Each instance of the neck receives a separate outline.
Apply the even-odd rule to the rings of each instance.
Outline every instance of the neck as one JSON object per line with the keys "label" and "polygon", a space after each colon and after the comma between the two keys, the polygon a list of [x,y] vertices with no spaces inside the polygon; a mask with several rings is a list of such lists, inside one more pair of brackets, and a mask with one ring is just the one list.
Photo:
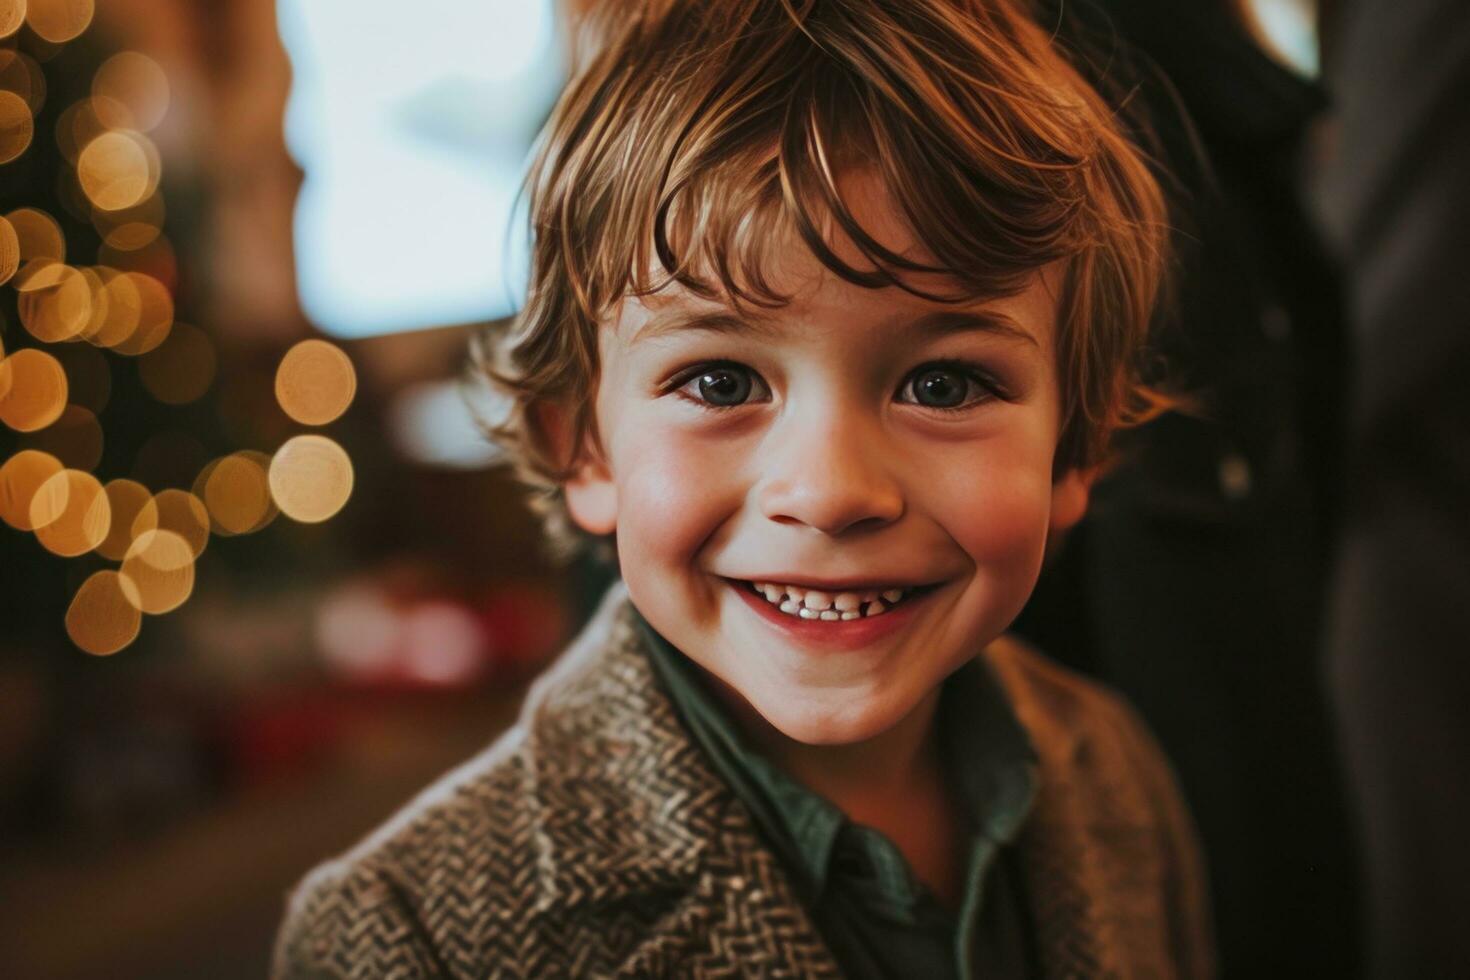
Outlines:
{"label": "neck", "polygon": [[811,745],[791,739],[772,726],[737,693],[716,681],[716,687],[743,732],[770,760],[797,781],[834,803],[856,822],[872,824],[875,811],[892,812],[895,800],[917,801],[931,799],[932,790],[941,783],[936,718],[940,691],[934,690],[892,727],[860,742],[832,745]]}

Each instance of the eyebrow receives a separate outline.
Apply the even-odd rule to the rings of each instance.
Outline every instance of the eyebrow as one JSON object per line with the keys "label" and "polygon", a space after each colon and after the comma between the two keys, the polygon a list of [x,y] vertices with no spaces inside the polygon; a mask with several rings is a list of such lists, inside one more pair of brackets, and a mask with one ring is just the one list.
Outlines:
{"label": "eyebrow", "polygon": [[[776,319],[756,314],[742,316],[726,310],[713,310],[704,312],[673,311],[654,317],[636,330],[630,343],[687,331],[708,333],[764,336],[771,337],[780,334]],[[899,328],[928,338],[941,337],[963,332],[979,332],[1041,348],[1035,335],[1008,315],[994,310],[947,310],[930,313],[908,322]]]}

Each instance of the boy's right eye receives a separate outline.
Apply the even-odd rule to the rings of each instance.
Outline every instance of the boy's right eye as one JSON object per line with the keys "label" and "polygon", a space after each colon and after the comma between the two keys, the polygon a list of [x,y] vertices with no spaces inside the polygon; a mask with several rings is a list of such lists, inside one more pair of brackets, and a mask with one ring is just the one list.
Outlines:
{"label": "boy's right eye", "polygon": [[762,401],[769,398],[770,393],[764,381],[746,366],[733,363],[703,365],[677,379],[672,387],[679,395],[706,407],[717,408],[735,407],[751,401]]}

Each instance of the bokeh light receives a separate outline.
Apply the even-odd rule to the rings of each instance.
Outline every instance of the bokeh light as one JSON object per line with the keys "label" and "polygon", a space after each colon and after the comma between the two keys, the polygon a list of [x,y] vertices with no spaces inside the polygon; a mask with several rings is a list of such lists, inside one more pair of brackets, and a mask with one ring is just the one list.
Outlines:
{"label": "bokeh light", "polygon": [[104,446],[104,433],[95,413],[83,406],[73,403],[67,405],[58,419],[50,425],[26,436],[22,441],[23,447],[41,450],[57,458],[69,469],[89,471],[96,467],[101,458]]}
{"label": "bokeh light", "polygon": [[60,44],[71,40],[83,33],[90,24],[94,13],[94,0],[28,0],[25,17],[29,26],[39,37],[54,44]]}
{"label": "bokeh light", "polygon": [[99,481],[90,474],[77,470],[67,469],[53,475],[38,491],[31,503],[31,517],[37,539],[49,551],[61,557],[75,557],[96,549],[107,538],[111,522],[111,511],[108,497]]}
{"label": "bokeh light", "polygon": [[82,584],[67,611],[65,621],[67,632],[74,644],[86,652],[96,655],[108,655],[123,649],[136,639],[141,627],[141,615],[136,602],[129,600],[129,586],[118,571],[103,570],[95,573]]}
{"label": "bokeh light", "polygon": [[104,244],[113,251],[128,252],[137,251],[152,243],[160,235],[165,216],[165,208],[163,195],[155,193],[133,207],[112,211],[92,209],[91,219]]}
{"label": "bokeh light", "polygon": [[231,454],[212,463],[203,477],[202,495],[216,532],[231,535],[245,534],[261,529],[275,516],[276,508],[271,496],[269,481],[269,457],[260,452],[247,451]]}
{"label": "bokeh light", "polygon": [[[47,87],[45,76],[35,59],[15,49],[0,49],[0,89],[15,93],[25,100],[33,115],[39,113],[45,102]],[[3,10],[6,0],[0,0],[0,10]]]}
{"label": "bokeh light", "polygon": [[95,73],[91,91],[97,100],[98,113],[104,123],[115,128],[149,132],[162,121],[169,107],[170,89],[165,72],[154,60],[139,52],[125,51],[110,57]]}
{"label": "bokeh light", "polygon": [[203,396],[214,380],[217,364],[213,342],[201,329],[185,324],[175,324],[164,343],[139,358],[138,369],[143,384],[154,398],[165,404],[180,405],[192,402]]}
{"label": "bokeh light", "polygon": [[341,446],[325,436],[309,434],[294,437],[281,446],[272,459],[269,471],[269,483],[272,496],[282,513],[299,522],[312,523],[324,521],[336,514],[346,503],[351,494],[354,476],[350,459]]}
{"label": "bokeh light", "polygon": [[[166,286],[156,278],[139,272],[121,272],[113,283],[109,283],[109,299],[117,299],[119,295],[111,292],[115,283],[125,295],[124,308],[127,318],[124,322],[132,322],[133,329],[124,336],[107,344],[117,353],[132,356],[141,355],[157,347],[166,340],[173,325],[174,309],[173,299]],[[136,312],[135,322],[130,318],[134,308]]]}
{"label": "bokeh light", "polygon": [[168,237],[160,233],[145,245],[134,249],[118,248],[104,242],[98,251],[99,263],[124,271],[145,274],[159,281],[172,293],[178,281],[178,258]]}
{"label": "bokeh light", "polygon": [[19,268],[20,258],[20,242],[15,230],[7,218],[0,217],[0,284],[4,283],[10,279]]}
{"label": "bokeh light", "polygon": [[74,166],[78,164],[82,152],[91,142],[109,131],[109,127],[103,122],[98,113],[97,100],[87,97],[72,103],[61,112],[55,124],[55,142],[68,163]]}
{"label": "bokeh light", "polygon": [[58,222],[48,214],[36,208],[24,207],[9,212],[5,217],[17,235],[20,257],[23,262],[41,259],[59,262],[64,261],[66,253],[65,240]]}
{"label": "bokeh light", "polygon": [[338,418],[350,405],[356,390],[356,374],[350,359],[340,348],[324,340],[310,339],[295,344],[283,358],[276,374],[275,389],[278,402],[287,415],[297,422],[308,425],[324,425]]}
{"label": "bokeh light", "polygon": [[0,164],[6,163],[18,157],[30,146],[34,133],[34,122],[29,106],[21,96],[9,91],[0,90]]}
{"label": "bokeh light", "polygon": [[104,487],[112,517],[108,533],[96,549],[99,554],[112,561],[122,561],[134,539],[133,527],[140,512],[152,499],[152,494],[143,484],[127,479],[115,479],[108,482]]}
{"label": "bokeh light", "polygon": [[16,31],[24,23],[27,5],[25,0],[0,0],[0,38],[8,37]]}
{"label": "bokeh light", "polygon": [[153,193],[160,177],[156,151],[148,140],[140,134],[129,130],[110,130],[90,141],[81,152],[77,164],[77,176],[83,191],[95,207],[105,211],[119,211],[137,206]]}
{"label": "bokeh light", "polygon": [[62,263],[43,260],[31,263],[17,278],[15,285],[18,293],[17,308],[22,323],[33,336],[46,343],[56,343],[74,338],[88,328],[92,313],[92,292],[88,279],[77,269]]}
{"label": "bokeh light", "polygon": [[0,420],[17,431],[31,432],[49,425],[60,417],[67,403],[68,388],[66,375],[57,359],[46,352],[33,348],[24,348],[10,354],[4,361],[9,375],[9,387],[0,398]]}
{"label": "bokeh light", "polygon": [[32,502],[43,485],[64,468],[60,460],[44,452],[36,450],[23,450],[15,454],[0,467],[0,518],[17,530],[32,531],[31,510]]}
{"label": "bokeh light", "polygon": [[132,524],[133,538],[138,539],[148,532],[157,530],[170,532],[188,545],[191,559],[196,558],[204,551],[208,542],[210,526],[209,514],[203,502],[193,493],[180,489],[167,489],[158,493],[140,509]]}
{"label": "bokeh light", "polygon": [[127,598],[142,612],[157,616],[171,611],[184,603],[192,592],[195,576],[194,558],[198,555],[181,535],[165,529],[146,530],[138,535],[128,549],[119,572],[130,587]]}

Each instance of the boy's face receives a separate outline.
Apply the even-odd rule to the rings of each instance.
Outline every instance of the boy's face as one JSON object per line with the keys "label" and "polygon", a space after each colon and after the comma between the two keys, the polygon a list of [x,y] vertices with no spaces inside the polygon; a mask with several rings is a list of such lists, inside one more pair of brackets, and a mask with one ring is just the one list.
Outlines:
{"label": "boy's face", "polygon": [[[622,576],[637,607],[664,637],[740,696],[782,734],[808,744],[848,744],[880,734],[927,700],[941,681],[1008,626],[1035,586],[1049,532],[1074,523],[1085,508],[1088,481],[1078,472],[1051,479],[1061,417],[1054,342],[1057,275],[1048,268],[1014,297],[963,306],[926,301],[894,288],[871,290],[849,284],[822,267],[801,243],[784,250],[780,285],[795,293],[792,303],[754,319],[677,290],[624,303],[618,320],[600,330],[596,422],[604,453],[586,463],[565,490],[572,517],[594,534],[615,532]],[[855,212],[881,241],[901,251],[911,241],[881,196],[872,193]],[[916,282],[942,291],[942,281]]]}

